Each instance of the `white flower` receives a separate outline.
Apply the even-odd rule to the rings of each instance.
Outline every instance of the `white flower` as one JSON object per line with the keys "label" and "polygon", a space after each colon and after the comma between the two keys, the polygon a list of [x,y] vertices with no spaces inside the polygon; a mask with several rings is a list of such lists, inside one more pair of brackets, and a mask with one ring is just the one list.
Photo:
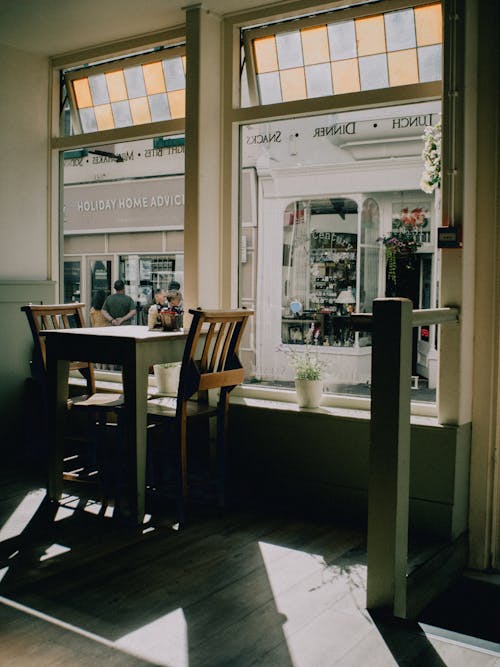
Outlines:
{"label": "white flower", "polygon": [[423,191],[429,194],[440,187],[441,179],[441,122],[440,120],[433,126],[427,126],[424,131],[423,137],[424,143],[424,147],[422,153],[422,158],[424,161],[424,169],[420,183],[420,186]]}

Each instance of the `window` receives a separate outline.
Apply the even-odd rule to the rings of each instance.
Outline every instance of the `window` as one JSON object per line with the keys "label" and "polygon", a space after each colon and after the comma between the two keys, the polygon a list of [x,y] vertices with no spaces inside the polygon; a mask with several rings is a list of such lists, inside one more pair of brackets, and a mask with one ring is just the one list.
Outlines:
{"label": "window", "polygon": [[[240,303],[256,309],[255,332],[249,343],[248,358],[251,362],[251,382],[278,387],[292,386],[293,372],[285,356],[275,352],[283,342],[299,352],[309,331],[322,347],[321,355],[329,360],[325,391],[368,396],[371,364],[371,335],[352,331],[348,315],[350,311],[371,312],[373,299],[395,293],[412,298],[416,307],[437,303],[436,211],[439,207],[439,190],[428,195],[421,190],[423,137],[425,129],[436,124],[440,117],[442,21],[440,3],[415,3],[415,7],[402,2],[392,12],[376,13],[375,5],[367,3],[336,11],[242,28],[243,63],[240,81],[240,107],[233,117],[240,127]],[[386,272],[386,249],[381,239],[390,232],[404,208],[426,210],[426,225],[421,230],[415,261],[400,268],[396,287]],[[413,373],[421,377],[412,399],[434,401],[436,384],[435,341],[425,332],[416,336]],[[400,86],[405,86],[403,99],[413,98],[412,104],[395,103]],[[257,110],[244,107],[271,104],[272,110],[262,107],[262,121]],[[349,100],[348,109],[339,96]]]}
{"label": "window", "polygon": [[268,104],[433,81],[441,80],[442,36],[441,4],[436,3],[405,9],[338,20],[339,11],[250,30],[244,32],[244,50],[249,89],[253,104]]}
{"label": "window", "polygon": [[186,62],[183,45],[129,58],[110,61],[63,72],[74,129],[78,133],[86,133],[140,125],[160,121],[185,117],[185,74]]}

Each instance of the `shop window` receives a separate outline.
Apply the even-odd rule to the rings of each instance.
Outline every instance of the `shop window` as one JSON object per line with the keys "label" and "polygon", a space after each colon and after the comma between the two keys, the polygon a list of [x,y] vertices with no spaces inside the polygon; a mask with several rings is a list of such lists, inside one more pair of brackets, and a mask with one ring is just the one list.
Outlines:
{"label": "shop window", "polygon": [[441,80],[442,40],[442,15],[440,2],[427,5],[352,18],[351,7],[348,18],[341,10],[269,25],[244,31],[244,57],[246,78],[242,82],[241,104],[245,104],[248,89],[250,105],[269,104],[434,81]]}
{"label": "shop window", "polygon": [[334,198],[326,200],[314,200],[292,203],[285,211],[284,217],[282,281],[283,289],[282,342],[289,344],[304,344],[312,336],[316,344],[324,346],[349,347],[354,346],[355,336],[349,320],[349,314],[355,309],[357,288],[358,217],[357,203],[351,200]]}
{"label": "shop window", "polygon": [[64,260],[64,303],[81,302],[81,260]]}

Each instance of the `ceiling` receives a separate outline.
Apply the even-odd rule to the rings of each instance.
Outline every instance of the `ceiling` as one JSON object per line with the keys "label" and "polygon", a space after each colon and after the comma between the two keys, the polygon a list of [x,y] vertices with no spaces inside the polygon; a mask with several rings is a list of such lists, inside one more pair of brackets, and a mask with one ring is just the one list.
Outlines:
{"label": "ceiling", "polygon": [[[186,14],[182,9],[191,4],[188,0],[0,0],[0,43],[30,53],[51,56],[159,30],[184,23]],[[264,5],[264,0],[203,0],[202,7],[218,16]]]}

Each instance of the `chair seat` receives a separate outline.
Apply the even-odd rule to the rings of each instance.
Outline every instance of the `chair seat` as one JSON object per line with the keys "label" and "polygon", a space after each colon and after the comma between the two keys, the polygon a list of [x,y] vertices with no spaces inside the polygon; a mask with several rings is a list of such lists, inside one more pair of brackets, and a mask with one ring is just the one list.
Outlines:
{"label": "chair seat", "polygon": [[[171,419],[176,417],[177,397],[161,397],[159,398],[154,398],[148,401],[147,410],[149,416]],[[195,400],[186,401],[187,418],[193,418],[199,416],[209,416],[216,415],[218,411],[217,407],[208,405],[207,403],[201,403]]]}

